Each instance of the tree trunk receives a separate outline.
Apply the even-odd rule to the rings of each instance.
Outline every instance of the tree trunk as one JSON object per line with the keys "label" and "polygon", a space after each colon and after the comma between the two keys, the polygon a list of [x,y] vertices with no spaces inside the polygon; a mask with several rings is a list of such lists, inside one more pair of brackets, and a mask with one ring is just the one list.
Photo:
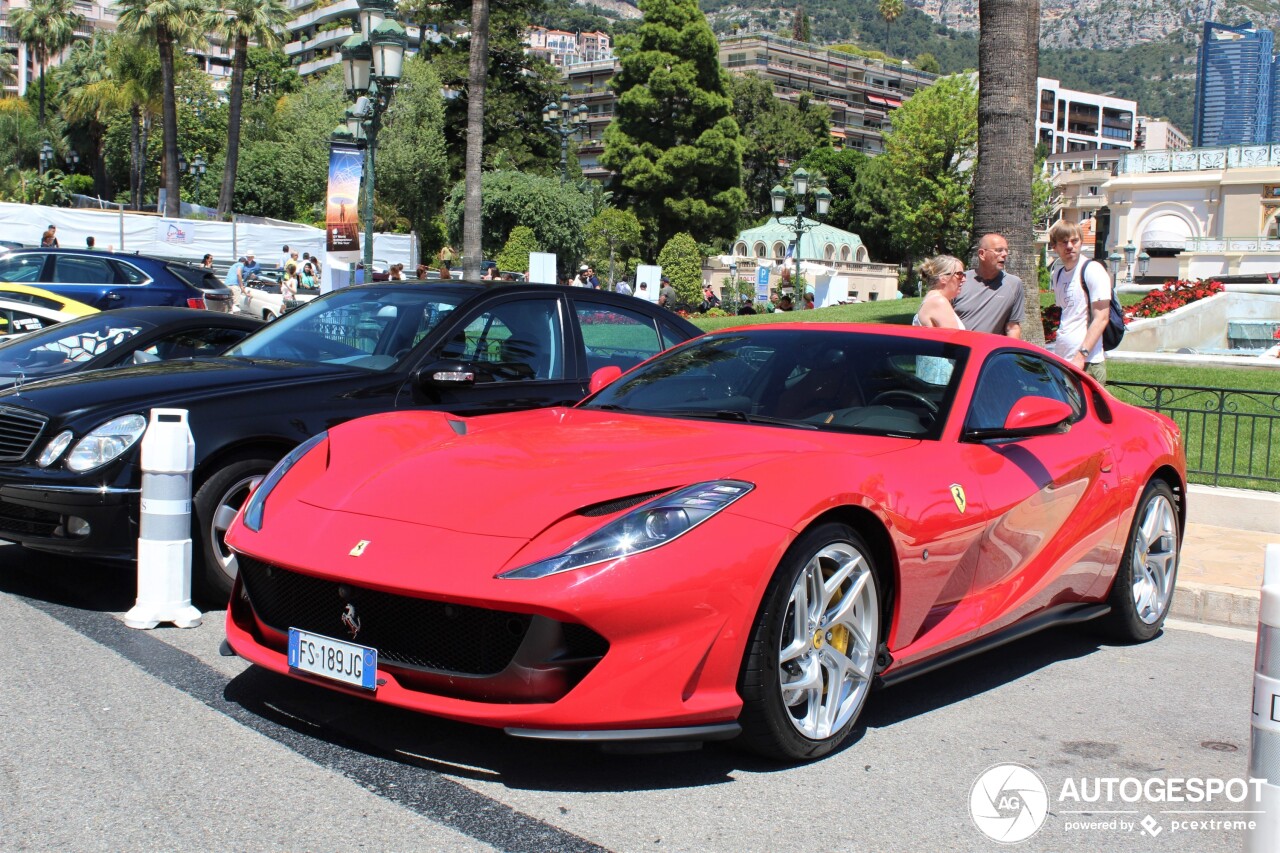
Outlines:
{"label": "tree trunk", "polygon": [[463,279],[479,280],[483,260],[482,237],[482,189],[484,95],[487,82],[489,9],[487,0],[473,0],[468,85],[468,108],[465,165],[465,198],[463,232]]}
{"label": "tree trunk", "polygon": [[42,129],[45,124],[45,88],[44,84],[45,74],[45,69],[44,50],[41,48],[36,50],[37,61],[39,65],[40,72],[39,83],[39,95],[38,124]]}
{"label": "tree trunk", "polygon": [[218,219],[225,219],[231,213],[235,188],[243,97],[244,79],[247,62],[248,39],[244,35],[236,38],[235,55],[229,93],[228,139],[225,164],[217,208]]}
{"label": "tree trunk", "polygon": [[163,215],[177,219],[181,214],[180,186],[178,169],[177,124],[175,86],[174,45],[167,32],[160,32],[158,38],[162,85],[162,146],[163,150],[162,165],[163,172],[162,183],[166,191],[166,200]]}
{"label": "tree trunk", "polygon": [[1032,225],[1032,182],[1033,178],[1040,5],[1039,0],[980,0],[978,135],[978,159],[974,185],[973,249],[982,235],[994,232],[1005,236],[1011,250],[1006,269],[1024,281],[1025,314],[1022,329],[1022,339],[1039,344],[1044,343],[1039,302],[1038,269]]}

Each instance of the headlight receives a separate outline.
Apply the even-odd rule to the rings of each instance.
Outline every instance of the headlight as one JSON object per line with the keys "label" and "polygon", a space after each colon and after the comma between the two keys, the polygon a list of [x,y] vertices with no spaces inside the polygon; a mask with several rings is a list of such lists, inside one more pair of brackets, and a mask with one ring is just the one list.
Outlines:
{"label": "headlight", "polygon": [[244,506],[243,521],[246,527],[256,532],[261,530],[266,500],[274,488],[294,465],[314,447],[327,439],[327,430],[314,436],[296,447],[280,460],[256,488]]}
{"label": "headlight", "polygon": [[65,465],[72,472],[84,472],[104,465],[118,457],[141,438],[147,427],[147,419],[138,413],[114,419],[96,428],[76,443],[68,456]]}
{"label": "headlight", "polygon": [[681,489],[639,506],[557,555],[535,563],[499,574],[498,578],[515,579],[533,579],[576,569],[653,549],[674,540],[705,521],[751,491],[754,484],[741,481],[726,480],[697,484]]}
{"label": "headlight", "polygon": [[53,438],[44,448],[37,460],[38,466],[44,468],[55,462],[70,443],[74,435],[70,430],[65,430]]}

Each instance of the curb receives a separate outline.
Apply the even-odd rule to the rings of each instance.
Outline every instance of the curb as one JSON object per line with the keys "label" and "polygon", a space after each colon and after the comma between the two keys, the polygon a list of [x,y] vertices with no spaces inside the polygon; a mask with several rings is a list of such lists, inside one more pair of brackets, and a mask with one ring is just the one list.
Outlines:
{"label": "curb", "polygon": [[1169,616],[1183,621],[1253,630],[1257,630],[1261,592],[1229,586],[1191,582],[1178,582],[1175,587],[1174,596]]}

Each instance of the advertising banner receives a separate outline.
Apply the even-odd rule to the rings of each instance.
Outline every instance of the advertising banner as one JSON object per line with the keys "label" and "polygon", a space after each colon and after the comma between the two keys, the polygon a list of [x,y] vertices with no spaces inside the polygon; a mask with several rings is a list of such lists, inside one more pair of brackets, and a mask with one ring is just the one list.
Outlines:
{"label": "advertising banner", "polygon": [[172,245],[177,244],[189,244],[194,242],[194,233],[189,227],[189,223],[185,223],[181,220],[161,219],[156,222],[156,240],[163,243]]}
{"label": "advertising banner", "polygon": [[331,150],[326,209],[326,248],[330,256],[337,255],[345,260],[358,260],[360,249],[360,225],[358,213],[359,190],[363,166],[362,152],[354,146],[333,144]]}

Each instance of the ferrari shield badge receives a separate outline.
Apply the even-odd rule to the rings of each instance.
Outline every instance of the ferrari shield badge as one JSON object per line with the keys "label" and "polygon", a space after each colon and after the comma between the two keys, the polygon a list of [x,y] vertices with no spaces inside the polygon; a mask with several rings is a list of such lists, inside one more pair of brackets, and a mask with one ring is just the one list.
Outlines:
{"label": "ferrari shield badge", "polygon": [[964,513],[967,506],[967,501],[964,489],[960,484],[951,484],[950,491],[957,508],[960,513]]}
{"label": "ferrari shield badge", "polygon": [[[355,557],[360,557],[371,542],[368,540],[361,540],[349,551],[349,555]],[[953,493],[959,487],[953,487]]]}

